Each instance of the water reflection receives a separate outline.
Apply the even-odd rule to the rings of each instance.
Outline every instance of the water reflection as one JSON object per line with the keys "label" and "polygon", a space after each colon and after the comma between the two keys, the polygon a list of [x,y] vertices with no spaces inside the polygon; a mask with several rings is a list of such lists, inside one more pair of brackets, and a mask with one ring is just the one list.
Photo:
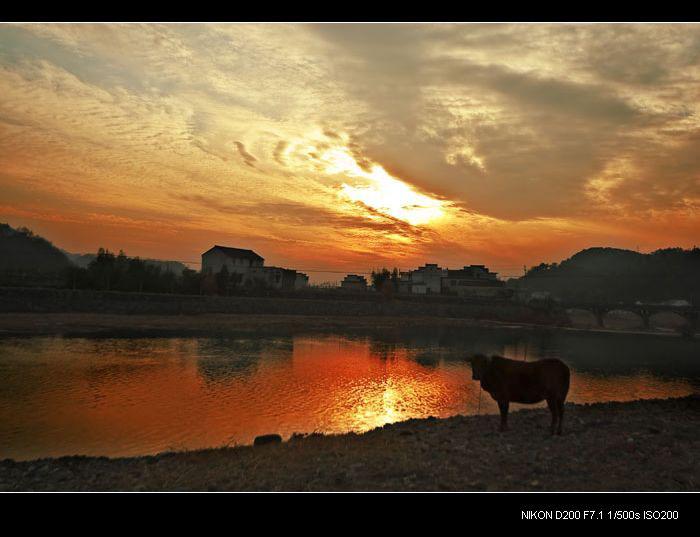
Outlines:
{"label": "water reflection", "polygon": [[573,369],[569,401],[582,402],[680,396],[700,392],[699,343],[679,339],[647,338],[520,330],[442,330],[401,332],[384,338],[338,336],[246,339],[108,339],[102,340],[43,338],[0,340],[0,457],[23,459],[72,454],[123,456],[251,442],[256,435],[277,432],[288,438],[292,433],[364,431],[391,422],[430,416],[444,417],[457,414],[497,413],[496,403],[480,392],[462,358],[474,352],[495,353],[523,361],[558,356]]}
{"label": "water reflection", "polygon": [[292,338],[280,339],[247,339],[237,340],[222,338],[214,339],[198,339],[196,353],[198,357],[197,362],[198,373],[206,383],[226,382],[255,374],[263,355],[267,363],[278,360],[291,360],[293,349],[293,342]]}

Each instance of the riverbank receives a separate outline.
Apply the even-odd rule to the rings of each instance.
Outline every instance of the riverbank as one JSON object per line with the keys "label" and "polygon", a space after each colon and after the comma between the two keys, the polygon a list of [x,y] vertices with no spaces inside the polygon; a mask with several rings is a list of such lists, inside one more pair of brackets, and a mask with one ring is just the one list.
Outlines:
{"label": "riverbank", "polygon": [[498,433],[498,416],[458,416],[446,419],[408,420],[361,434],[296,436],[283,443],[215,449],[130,458],[67,457],[24,462],[0,461],[0,491],[700,491],[700,396],[684,398],[584,405],[567,404],[563,437],[548,436],[549,412],[544,409],[527,409],[511,413],[508,432]]}
{"label": "riverbank", "polygon": [[334,333],[377,335],[397,335],[415,330],[439,329],[445,331],[473,328],[515,328],[541,332],[554,331],[608,334],[630,334],[680,338],[676,333],[647,330],[624,330],[589,328],[559,327],[536,324],[507,322],[483,319],[422,316],[403,317],[395,316],[290,315],[218,314],[183,315],[138,315],[79,313],[0,313],[0,337],[23,337],[46,336],[79,337],[257,337],[268,335],[288,336],[305,334]]}
{"label": "riverbank", "polygon": [[365,317],[398,316],[403,317],[436,317],[490,320],[567,326],[571,323],[565,311],[533,308],[517,303],[493,299],[469,299],[438,295],[412,295],[390,298],[374,293],[330,293],[300,292],[282,296],[209,296],[86,290],[34,288],[14,288],[0,287],[0,313],[65,313],[188,316],[213,314],[252,315],[283,315]]}
{"label": "riverbank", "polygon": [[296,315],[209,314],[195,315],[137,315],[70,313],[0,313],[0,336],[52,336],[75,337],[196,337],[261,336],[272,334],[281,336],[308,333],[362,332],[368,335],[412,328],[436,326],[457,328],[491,324],[487,321],[433,317],[391,317],[387,316],[371,317]]}

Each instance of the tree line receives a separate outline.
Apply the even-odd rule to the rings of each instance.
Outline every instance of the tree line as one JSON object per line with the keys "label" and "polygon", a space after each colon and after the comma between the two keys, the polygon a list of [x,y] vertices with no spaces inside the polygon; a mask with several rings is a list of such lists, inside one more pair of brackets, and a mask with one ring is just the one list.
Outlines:
{"label": "tree line", "polygon": [[700,306],[700,248],[693,249],[671,248],[661,249],[648,254],[627,250],[611,248],[588,248],[559,263],[543,263],[529,270],[517,282],[530,290],[545,290],[563,300],[591,302],[645,302],[681,299]]}
{"label": "tree line", "polygon": [[171,270],[136,257],[130,258],[122,251],[116,254],[100,247],[96,256],[86,267],[70,266],[66,271],[65,286],[74,289],[89,289],[115,291],[218,295],[223,296],[257,294],[270,291],[271,287],[265,280],[258,278],[244,279],[242,274],[229,271],[225,264],[218,273],[203,273],[186,267],[178,274]]}
{"label": "tree line", "polygon": [[385,267],[381,269],[373,269],[371,273],[371,279],[374,289],[385,294],[398,293],[400,277],[398,268],[394,267],[391,271]]}

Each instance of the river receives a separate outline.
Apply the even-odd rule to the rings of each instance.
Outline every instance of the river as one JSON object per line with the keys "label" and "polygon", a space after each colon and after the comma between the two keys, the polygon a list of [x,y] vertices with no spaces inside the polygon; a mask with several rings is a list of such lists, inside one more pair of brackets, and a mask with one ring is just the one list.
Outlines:
{"label": "river", "polygon": [[[294,433],[329,433],[362,432],[387,423],[430,416],[443,417],[459,414],[497,413],[497,406],[471,377],[470,367],[462,358],[474,352],[495,353],[523,361],[556,356],[568,364],[572,373],[568,402],[582,403],[647,398],[678,397],[700,392],[700,345],[695,341],[640,335],[537,332],[512,328],[449,333],[417,332],[396,340],[338,334],[255,338],[141,338],[97,339],[46,337],[0,339],[0,457],[21,460],[68,455],[131,456],[170,451],[250,444],[257,435],[279,432],[285,439]],[[511,405],[511,412],[525,405]]]}

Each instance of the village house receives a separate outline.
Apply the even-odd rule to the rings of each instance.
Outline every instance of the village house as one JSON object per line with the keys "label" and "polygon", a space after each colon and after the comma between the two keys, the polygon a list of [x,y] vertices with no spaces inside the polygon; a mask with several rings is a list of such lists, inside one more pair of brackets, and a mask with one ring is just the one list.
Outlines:
{"label": "village house", "polygon": [[367,291],[367,282],[366,278],[360,275],[348,274],[341,283],[341,288],[347,290],[352,290]]}
{"label": "village house", "polygon": [[452,270],[440,267],[436,264],[428,264],[415,270],[399,272],[399,293],[423,294],[442,294],[462,296],[489,297],[500,297],[509,296],[513,293],[505,288],[505,282],[498,279],[497,274],[488,270],[484,265],[470,265],[458,270]]}
{"label": "village house", "polygon": [[513,293],[505,288],[506,284],[503,280],[498,280],[497,273],[491,272],[483,265],[470,265],[458,270],[448,270],[446,276],[441,279],[441,290],[442,294],[462,296],[483,297],[503,297]]}
{"label": "village house", "polygon": [[259,282],[273,289],[288,290],[296,288],[297,274],[295,270],[269,266],[267,267],[260,267],[256,266],[250,268],[246,277],[246,281]]}
{"label": "village house", "polygon": [[[409,273],[408,286],[404,280],[404,288],[409,288],[411,293],[418,294],[439,294],[441,291],[441,279],[447,275],[447,269],[443,269],[436,264],[427,264],[423,267],[421,267]],[[399,290],[401,293],[401,279],[399,282]]]}
{"label": "village house", "polygon": [[240,282],[244,284],[260,283],[271,288],[284,290],[304,288],[308,285],[308,276],[302,273],[298,273],[294,270],[278,267],[264,266],[264,258],[260,256],[251,250],[216,245],[209,250],[202,254],[202,273],[218,274],[225,266],[229,273],[241,274]]}
{"label": "village house", "polygon": [[295,289],[300,289],[304,288],[308,286],[309,279],[308,275],[304,274],[305,273],[296,272],[296,276],[294,286]]}
{"label": "village house", "polygon": [[229,273],[236,273],[241,274],[245,277],[251,267],[262,267],[264,262],[263,258],[251,250],[227,247],[216,245],[202,255],[202,272],[218,274],[225,265]]}

